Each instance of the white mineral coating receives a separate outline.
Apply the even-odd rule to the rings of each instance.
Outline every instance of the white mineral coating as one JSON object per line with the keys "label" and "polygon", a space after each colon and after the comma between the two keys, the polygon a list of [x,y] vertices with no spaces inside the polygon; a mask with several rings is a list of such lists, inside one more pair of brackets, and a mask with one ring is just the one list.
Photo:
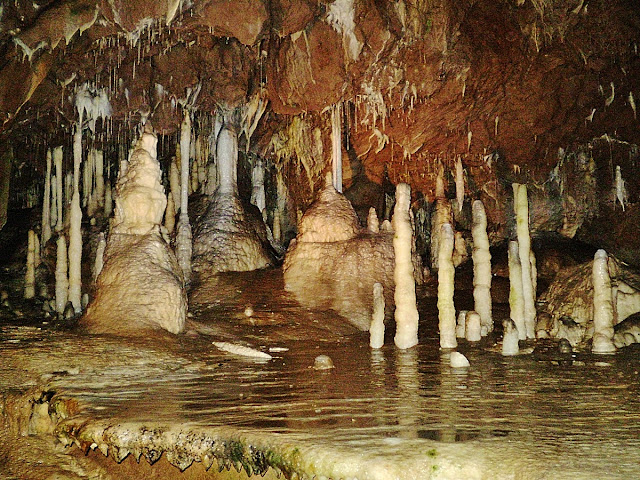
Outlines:
{"label": "white mineral coating", "polygon": [[[452,259],[452,255],[454,246],[454,235],[452,227],[449,223],[445,223],[441,229],[438,260],[438,298],[437,302],[439,323],[440,343],[441,348],[456,348],[457,344],[456,335],[456,321],[454,301],[454,288],[455,270]],[[467,325],[469,319],[467,314]]]}
{"label": "white mineral coating", "polygon": [[102,270],[104,263],[104,254],[106,247],[106,240],[105,233],[101,232],[98,238],[98,244],[96,250],[96,254],[94,263],[93,276],[94,283]]}
{"label": "white mineral coating", "polygon": [[35,233],[33,230],[29,230],[28,235],[28,246],[26,262],[25,284],[24,289],[24,299],[30,299],[35,296]]}
{"label": "white mineral coating", "polygon": [[524,340],[527,338],[524,320],[524,299],[522,283],[522,270],[519,255],[519,246],[517,241],[510,241],[508,249],[508,259],[510,287],[509,299],[510,311],[510,319],[513,320],[516,326],[520,340]]}
{"label": "white mineral coating", "polygon": [[452,368],[468,368],[470,365],[470,363],[466,356],[459,352],[453,351],[450,355],[450,364]]}
{"label": "white mineral coating", "polygon": [[516,229],[522,273],[522,285],[524,309],[524,324],[527,338],[535,338],[535,321],[536,317],[535,302],[533,287],[531,279],[530,248],[529,218],[527,189],[526,185],[522,185],[515,183],[513,185],[516,220]]}
{"label": "white mineral coating", "polygon": [[375,207],[370,207],[367,218],[367,230],[371,233],[376,234],[380,232],[380,228],[379,221],[376,211]]}
{"label": "white mineral coating", "polygon": [[593,315],[594,329],[592,351],[594,353],[611,353],[617,351],[613,343],[614,331],[614,311],[611,284],[608,266],[608,256],[605,250],[600,249],[595,253],[593,264],[592,277],[594,293],[593,298]]}
{"label": "white mineral coating", "polygon": [[59,235],[57,242],[57,258],[55,274],[55,295],[56,311],[61,314],[64,312],[68,299],[68,270],[67,247],[65,235]]}
{"label": "white mineral coating", "polygon": [[69,290],[68,299],[72,304],[76,313],[82,310],[81,300],[82,294],[81,288],[82,288],[81,270],[82,262],[82,231],[81,227],[82,215],[80,204],[80,195],[78,191],[74,191],[71,202],[69,221],[69,244],[68,248],[69,266]]}
{"label": "white mineral coating", "polygon": [[56,217],[57,221],[55,231],[60,232],[63,227],[63,174],[62,170],[63,150],[61,146],[54,148],[53,155],[53,160],[55,165],[56,175],[55,192],[56,190]]}
{"label": "white mineral coating", "polygon": [[385,310],[385,304],[383,288],[382,284],[376,282],[373,287],[373,308],[371,324],[369,331],[370,331],[370,348],[378,349],[383,346],[384,342],[385,324],[384,326]]}
{"label": "white mineral coating", "polygon": [[334,368],[334,364],[332,360],[329,356],[325,355],[318,355],[314,360],[313,368],[316,370],[326,370]]}
{"label": "white mineral coating", "polygon": [[160,227],[166,204],[160,169],[156,157],[156,138],[147,122],[146,130],[139,139],[131,156],[126,173],[119,178],[116,190],[116,211],[112,229],[107,242],[102,270],[96,281],[95,295],[86,312],[83,321],[88,331],[96,333],[108,333],[126,335],[137,335],[143,329],[163,329],[173,333],[183,332],[187,308],[187,301],[182,272],[173,252],[160,233]]}
{"label": "white mineral coating", "polygon": [[465,337],[467,341],[473,342],[480,341],[482,337],[481,332],[481,320],[480,316],[477,312],[471,311],[466,314],[466,326]]}
{"label": "white mineral coating", "polygon": [[201,274],[206,275],[230,271],[250,271],[266,267],[274,263],[265,225],[260,214],[254,209],[244,209],[237,192],[236,173],[238,149],[237,142],[237,132],[233,126],[225,125],[218,135],[217,154],[219,173],[219,186],[212,196],[206,212],[199,219],[193,230],[193,269]]}
{"label": "white mineral coating", "polygon": [[456,328],[456,337],[459,338],[465,338],[466,326],[466,316],[468,312],[467,310],[461,310],[458,315],[457,319]]}
{"label": "white mineral coating", "polygon": [[503,332],[502,355],[505,356],[511,356],[519,354],[519,333],[513,320],[508,319],[503,322],[504,327]]}
{"label": "white mineral coating", "polygon": [[51,237],[51,177],[52,157],[51,150],[48,149],[46,153],[46,165],[42,212],[41,229],[42,234],[41,239],[43,249],[48,241]]}
{"label": "white mineral coating", "polygon": [[473,292],[475,309],[480,315],[483,329],[489,332],[493,330],[491,288],[492,273],[491,272],[491,258],[489,241],[487,233],[487,220],[485,210],[483,204],[480,200],[475,200],[472,205],[472,222],[473,252],[472,254],[474,275],[473,280],[474,291]]}
{"label": "white mineral coating", "polygon": [[393,218],[394,235],[393,239],[394,255],[394,278],[395,286],[394,297],[396,309],[395,308],[396,333],[394,339],[395,345],[402,349],[410,348],[418,343],[418,326],[419,316],[416,302],[414,268],[412,254],[413,232],[409,211],[411,200],[410,188],[408,184],[402,183],[396,186],[396,201]]}

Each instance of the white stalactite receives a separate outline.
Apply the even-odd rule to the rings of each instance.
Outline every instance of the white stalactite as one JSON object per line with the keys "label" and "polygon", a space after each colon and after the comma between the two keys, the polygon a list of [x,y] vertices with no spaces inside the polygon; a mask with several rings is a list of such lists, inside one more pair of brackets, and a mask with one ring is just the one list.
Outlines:
{"label": "white stalactite", "polygon": [[522,283],[522,270],[519,255],[519,246],[517,241],[510,241],[508,251],[509,278],[510,284],[509,302],[510,308],[510,318],[514,323],[518,332],[519,339],[524,341],[527,337],[524,321],[524,297]]}
{"label": "white stalactite", "polygon": [[515,183],[513,185],[516,220],[516,230],[519,248],[519,256],[521,264],[524,308],[524,322],[527,338],[535,338],[535,322],[536,318],[535,301],[531,277],[530,250],[529,218],[528,211],[528,202],[527,189],[526,185],[522,185]]}
{"label": "white stalactite", "polygon": [[99,235],[98,244],[96,250],[96,254],[94,263],[93,276],[94,283],[102,270],[104,263],[104,254],[106,246],[106,239],[105,235],[102,231]]}
{"label": "white stalactite", "polygon": [[448,223],[452,226],[452,220],[451,207],[449,202],[445,196],[444,179],[444,173],[442,168],[440,168],[436,179],[435,204],[435,213],[432,218],[431,233],[430,248],[431,266],[434,271],[438,269],[439,246],[442,229],[442,225]]}
{"label": "white stalactite", "polygon": [[614,316],[613,297],[608,265],[608,256],[605,250],[600,249],[595,254],[593,263],[592,278],[594,291],[593,302],[594,318],[593,316],[594,328],[592,351],[594,353],[612,353],[616,351],[615,345],[613,344],[614,328]]}
{"label": "white stalactite", "polygon": [[482,201],[474,200],[472,207],[472,235],[474,244],[472,254],[474,275],[473,280],[474,291],[473,291],[475,311],[479,313],[481,318],[482,330],[483,335],[485,335],[493,330],[491,287],[492,274],[491,273],[491,258],[489,241],[487,233],[487,222],[486,213]]}
{"label": "white stalactite", "polygon": [[69,285],[68,280],[68,264],[66,239],[64,235],[59,235],[57,242],[57,257],[55,275],[55,293],[56,311],[61,314],[64,312],[68,299],[68,289]]}
{"label": "white stalactite", "polygon": [[48,149],[46,155],[46,166],[42,213],[41,230],[42,234],[41,238],[43,250],[48,240],[51,238],[51,177],[52,157],[51,150]]}
{"label": "white stalactite", "polygon": [[79,187],[80,167],[82,159],[82,126],[83,116],[81,112],[74,134],[73,141],[74,177],[73,178],[73,191],[71,203],[69,225],[69,245],[68,249],[69,263],[69,298],[76,313],[79,313],[82,309],[82,282],[81,277],[82,255],[82,232],[81,228],[82,216],[82,211],[80,205],[80,191]]}
{"label": "white stalactite", "polygon": [[56,217],[57,221],[55,230],[58,232],[62,231],[63,227],[63,178],[64,178],[62,170],[63,150],[61,146],[55,148],[53,154],[53,159],[56,171],[56,186],[55,184],[56,192]]}
{"label": "white stalactite", "polygon": [[35,296],[35,232],[32,230],[28,230],[28,246],[26,262],[26,268],[24,292],[24,299],[30,299]]}
{"label": "white stalactite", "polygon": [[342,111],[341,104],[336,104],[331,109],[331,123],[332,129],[331,133],[332,149],[332,164],[333,184],[336,191],[342,193],[342,121]]}
{"label": "white stalactite", "polygon": [[464,201],[465,191],[464,174],[463,167],[460,156],[458,156],[456,162],[456,175],[455,179],[456,191],[456,198],[457,202],[458,212],[461,212],[463,207]]}
{"label": "white stalactite", "polygon": [[454,246],[454,233],[451,224],[445,223],[441,228],[438,261],[438,296],[437,303],[439,323],[440,344],[441,348],[456,348],[457,344],[456,335],[456,321],[454,301],[454,290],[455,270],[452,258]]}
{"label": "white stalactite", "polygon": [[385,308],[385,301],[383,293],[383,288],[382,284],[376,282],[373,286],[373,308],[372,319],[370,329],[370,348],[378,349],[383,346],[384,342],[385,324],[384,326]]}
{"label": "white stalactite", "polygon": [[394,235],[393,242],[395,260],[394,275],[395,287],[394,298],[396,307],[395,314],[396,325],[395,344],[398,348],[406,349],[418,344],[418,324],[419,316],[416,305],[415,282],[412,258],[412,251],[413,231],[410,218],[410,209],[411,195],[409,185],[402,183],[396,186],[396,204],[394,209],[393,220]]}
{"label": "white stalactite", "polygon": [[104,156],[103,151],[97,150],[95,153],[95,201],[98,208],[102,208],[104,206],[105,198],[104,165]]}
{"label": "white stalactite", "polygon": [[183,273],[186,282],[189,283],[191,276],[191,260],[193,248],[192,241],[192,231],[188,215],[189,164],[189,160],[191,133],[191,124],[190,113],[186,108],[184,111],[184,118],[181,127],[180,150],[181,169],[180,214],[177,228],[176,245],[176,256]]}

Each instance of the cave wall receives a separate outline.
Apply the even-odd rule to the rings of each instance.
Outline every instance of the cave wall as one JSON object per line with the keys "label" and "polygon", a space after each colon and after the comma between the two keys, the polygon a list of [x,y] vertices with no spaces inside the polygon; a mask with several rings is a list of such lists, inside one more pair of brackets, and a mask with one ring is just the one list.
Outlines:
{"label": "cave wall", "polygon": [[[375,201],[383,209],[384,184],[410,183],[415,202],[433,202],[437,171],[444,167],[447,195],[453,199],[455,162],[460,157],[464,168],[467,198],[484,200],[494,243],[512,236],[511,182],[529,184],[533,233],[579,238],[622,255],[624,259],[640,265],[637,164],[640,131],[635,106],[640,66],[637,43],[640,30],[640,13],[632,0],[402,0],[391,2],[377,0],[175,1],[20,0],[1,6],[0,23],[0,145],[14,145],[12,196],[15,208],[25,206],[25,192],[42,190],[34,185],[43,170],[45,148],[69,143],[76,116],[73,97],[83,83],[107,92],[112,109],[110,118],[98,121],[88,143],[103,146],[112,165],[117,164],[118,143],[129,143],[140,118],[147,115],[160,136],[159,156],[171,157],[184,106],[190,106],[205,135],[217,110],[245,109],[257,95],[269,103],[254,131],[244,133],[245,155],[264,159],[270,173],[267,181],[273,208],[278,174],[287,185],[287,223],[292,226],[320,188],[331,157],[329,106],[343,103],[344,184],[357,209]],[[620,203],[616,175],[618,165],[625,183],[625,196]],[[458,220],[461,227],[468,223],[468,207]]]}

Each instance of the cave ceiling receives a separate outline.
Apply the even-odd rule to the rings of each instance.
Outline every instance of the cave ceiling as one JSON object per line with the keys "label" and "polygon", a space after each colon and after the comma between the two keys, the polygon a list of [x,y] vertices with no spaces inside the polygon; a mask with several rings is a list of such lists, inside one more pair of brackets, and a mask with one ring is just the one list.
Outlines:
{"label": "cave ceiling", "polygon": [[296,116],[303,117],[311,129],[333,104],[343,105],[349,145],[377,182],[389,171],[393,181],[410,179],[413,186],[428,192],[433,168],[430,160],[465,155],[468,168],[497,170],[502,177],[512,181],[547,178],[558,161],[558,151],[606,137],[637,145],[640,136],[634,98],[640,98],[639,8],[633,0],[333,0],[167,0],[6,0],[0,7],[0,126],[2,138],[44,138],[51,144],[68,135],[77,117],[73,97],[82,84],[107,93],[112,110],[110,119],[97,123],[97,135],[114,135],[148,115],[158,133],[172,134],[178,129],[185,104],[201,115],[242,106],[258,96],[268,103],[251,148],[263,155],[274,145],[268,139]]}

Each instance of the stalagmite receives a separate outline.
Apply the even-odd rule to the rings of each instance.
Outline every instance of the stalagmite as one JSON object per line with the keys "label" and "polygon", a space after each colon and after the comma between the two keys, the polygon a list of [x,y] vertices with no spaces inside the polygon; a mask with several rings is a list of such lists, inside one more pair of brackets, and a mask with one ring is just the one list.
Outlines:
{"label": "stalagmite", "polygon": [[24,292],[24,299],[30,299],[35,296],[35,234],[33,230],[29,230],[28,235],[28,246],[26,264],[26,268]]}
{"label": "stalagmite", "polygon": [[41,262],[40,247],[40,240],[37,234],[37,233],[34,232],[34,266],[37,270]]}
{"label": "stalagmite", "polygon": [[454,286],[455,270],[452,259],[454,244],[454,235],[452,227],[449,223],[445,223],[441,228],[438,263],[438,298],[437,302],[439,322],[440,344],[441,348],[456,348],[457,344],[456,335],[456,322],[454,302]]}
{"label": "stalagmite", "polygon": [[112,188],[111,183],[108,179],[105,185],[104,204],[104,218],[110,218],[113,211],[113,205]]}
{"label": "stalagmite", "polygon": [[474,342],[480,341],[482,337],[481,334],[481,322],[480,315],[474,311],[469,311],[466,316],[466,324],[465,337],[467,341]]}
{"label": "stalagmite", "polygon": [[53,155],[53,159],[56,171],[56,183],[55,187],[56,193],[56,215],[57,221],[55,231],[60,232],[63,227],[63,175],[62,170],[63,150],[61,146],[54,148]]}
{"label": "stalagmite", "polygon": [[438,270],[439,248],[439,244],[441,240],[442,225],[447,223],[452,225],[451,205],[445,196],[444,181],[444,172],[440,167],[436,181],[435,202],[435,213],[432,218],[430,251],[431,261],[431,265],[434,270]]}
{"label": "stalagmite", "polygon": [[256,158],[253,166],[251,175],[252,191],[250,202],[258,208],[263,215],[263,218],[266,218],[265,211],[266,204],[265,185],[264,186],[265,178],[265,168],[264,163],[260,158]]}
{"label": "stalagmite", "polygon": [[50,224],[54,229],[57,225],[57,182],[55,174],[52,174],[51,179],[51,194],[50,217]]}
{"label": "stalagmite", "polygon": [[82,213],[80,205],[80,191],[79,187],[80,167],[82,159],[82,133],[83,111],[79,109],[80,113],[79,120],[76,126],[73,139],[73,155],[74,165],[73,192],[71,201],[69,225],[69,245],[68,249],[69,261],[69,294],[68,298],[77,314],[82,310],[81,300],[82,294],[81,290],[82,286],[81,275],[82,249],[82,232],[81,227],[82,217]]}
{"label": "stalagmite", "polygon": [[94,283],[101,272],[104,264],[104,254],[106,246],[106,238],[104,232],[101,232],[99,235],[98,244],[96,250],[96,254],[94,263],[93,274],[93,279]]}
{"label": "stalagmite", "polygon": [[472,234],[474,245],[472,254],[474,275],[473,280],[474,291],[473,291],[475,310],[480,314],[482,327],[482,333],[485,335],[493,330],[491,287],[491,258],[489,241],[487,233],[487,219],[483,203],[479,200],[474,200],[472,207]]}
{"label": "stalagmite", "polygon": [[413,231],[410,218],[410,207],[411,195],[409,185],[402,183],[396,186],[396,204],[394,209],[393,220],[394,235],[393,242],[395,258],[394,278],[395,282],[395,290],[394,297],[396,308],[395,312],[396,330],[394,340],[397,347],[403,349],[410,348],[418,343],[418,323],[419,317],[416,304],[415,283],[412,256]]}
{"label": "stalagmite", "polygon": [[503,332],[502,355],[505,356],[511,356],[519,354],[519,334],[514,322],[510,319],[508,319],[503,322],[504,327]]}
{"label": "stalagmite", "polygon": [[367,230],[371,233],[375,233],[375,234],[379,233],[380,229],[379,220],[375,208],[371,207],[368,214],[367,221]]}
{"label": "stalagmite", "polygon": [[146,329],[163,329],[175,334],[183,332],[187,308],[187,301],[181,269],[173,252],[161,233],[161,224],[167,201],[161,181],[161,172],[156,153],[157,138],[148,122],[133,151],[125,174],[120,175],[115,192],[115,212],[105,250],[103,267],[96,280],[95,294],[82,320],[88,331],[96,333],[108,333],[124,335],[140,335],[140,331]]}
{"label": "stalagmite", "polygon": [[338,192],[342,193],[342,124],[341,120],[342,116],[342,109],[340,104],[336,104],[331,109],[331,123],[332,129],[331,133],[332,147],[332,170],[334,187]]}
{"label": "stalagmite", "polygon": [[170,165],[169,175],[170,193],[173,198],[174,204],[177,209],[181,204],[180,191],[181,193],[180,171],[178,167],[178,157],[180,149],[177,149],[176,154],[172,159]]}
{"label": "stalagmite", "polygon": [[467,310],[461,310],[458,315],[457,319],[456,328],[456,337],[459,338],[465,338],[466,326],[466,316],[468,312]]}
{"label": "stalagmite", "polygon": [[175,226],[175,214],[176,216],[175,206],[172,193],[168,194],[167,206],[165,212],[165,221],[164,225],[166,229],[168,234],[172,234],[174,230]]}
{"label": "stalagmite", "polygon": [[531,278],[530,251],[530,245],[527,186],[514,183],[513,185],[516,220],[516,229],[522,273],[522,279],[524,310],[524,324],[527,338],[535,338],[535,321],[536,317],[535,302]]}
{"label": "stalagmite", "polygon": [[524,298],[522,284],[522,270],[519,255],[519,246],[517,241],[510,241],[508,249],[509,278],[510,284],[509,302],[510,308],[510,318],[514,323],[518,332],[519,339],[524,341],[527,337],[524,321]]}
{"label": "stalagmite", "polygon": [[191,276],[191,260],[193,248],[192,243],[192,231],[188,215],[189,159],[191,132],[191,122],[189,109],[184,109],[184,118],[181,127],[180,147],[181,163],[180,213],[177,227],[176,244],[176,256],[183,273],[186,282],[189,283]]}
{"label": "stalagmite", "polygon": [[41,230],[42,233],[41,238],[42,246],[43,248],[51,237],[51,177],[52,157],[51,150],[48,149],[46,155],[46,162],[45,181],[43,199]]}
{"label": "stalagmite", "polygon": [[94,195],[96,204],[98,208],[102,208],[104,206],[105,198],[104,171],[104,155],[102,150],[95,150],[95,190]]}
{"label": "stalagmite", "polygon": [[61,314],[64,312],[68,299],[68,270],[67,247],[65,235],[59,235],[57,241],[57,257],[55,275],[55,295],[56,311]]}
{"label": "stalagmite", "polygon": [[608,267],[608,256],[605,250],[599,249],[594,256],[592,276],[594,294],[593,298],[594,326],[592,353],[612,353],[616,351],[615,345],[613,344],[614,328],[614,311],[611,284]]}
{"label": "stalagmite", "polygon": [[385,301],[383,293],[383,285],[377,282],[373,285],[373,308],[372,319],[370,329],[370,348],[378,349],[383,346],[384,342],[385,324],[384,326],[385,308]]}

